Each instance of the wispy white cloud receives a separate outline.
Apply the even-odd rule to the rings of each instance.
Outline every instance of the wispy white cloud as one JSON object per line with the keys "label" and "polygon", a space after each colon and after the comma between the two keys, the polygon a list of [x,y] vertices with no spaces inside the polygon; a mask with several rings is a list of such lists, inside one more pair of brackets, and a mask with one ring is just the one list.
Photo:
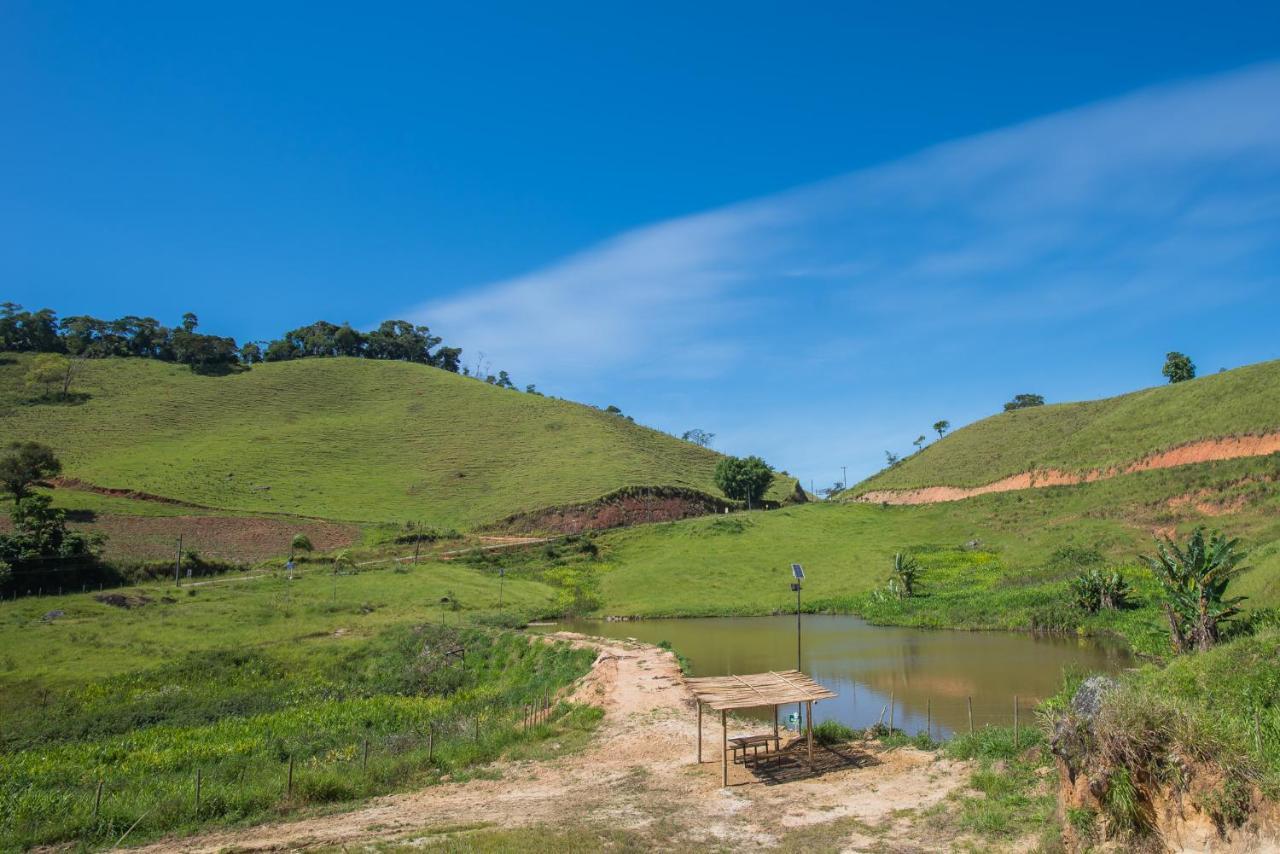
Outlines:
{"label": "wispy white cloud", "polygon": [[[722,436],[766,440],[744,422],[791,425],[785,437],[772,440],[774,451],[809,461],[833,416],[851,443],[870,443],[861,458],[880,460],[886,434],[921,419],[912,411],[879,412],[875,424],[854,422],[865,414],[833,402],[809,403],[837,385],[846,401],[873,375],[901,383],[911,358],[989,359],[993,341],[1021,333],[1024,353],[1069,323],[1082,335],[1129,334],[1117,318],[1142,317],[1148,323],[1207,306],[1240,305],[1280,283],[1280,62],[1147,90],[938,146],[903,159],[770,196],[633,230],[542,269],[421,306],[415,313],[451,340],[488,353],[495,364],[566,394],[590,396],[605,385],[629,384],[618,402],[647,398],[652,412],[683,421],[717,418]],[[711,397],[711,378],[758,407],[728,415],[733,402]],[[660,396],[687,380],[698,389],[675,411]],[[944,385],[930,392],[935,405],[944,405],[953,389]],[[762,421],[760,402],[775,407]]]}
{"label": "wispy white cloud", "polygon": [[1269,64],[1206,79],[1156,88],[944,145],[898,161],[774,196],[633,230],[541,270],[423,306],[416,312],[453,339],[490,354],[495,363],[532,377],[571,382],[606,376],[706,378],[721,373],[755,348],[763,318],[749,316],[756,300],[769,296],[775,322],[802,310],[814,287],[835,290],[874,321],[876,304],[911,305],[922,330],[999,316],[1086,314],[1147,297],[1157,282],[1188,284],[1232,258],[1246,257],[1274,238],[1279,209],[1276,181],[1280,144],[1280,65]]}

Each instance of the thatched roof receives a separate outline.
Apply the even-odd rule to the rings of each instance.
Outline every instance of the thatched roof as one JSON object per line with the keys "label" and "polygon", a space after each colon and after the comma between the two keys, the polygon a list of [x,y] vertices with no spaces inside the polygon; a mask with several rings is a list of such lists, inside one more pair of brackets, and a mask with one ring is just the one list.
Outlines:
{"label": "thatched roof", "polygon": [[716,710],[724,710],[779,705],[832,698],[838,696],[799,670],[717,677],[690,678],[686,681],[698,700]]}

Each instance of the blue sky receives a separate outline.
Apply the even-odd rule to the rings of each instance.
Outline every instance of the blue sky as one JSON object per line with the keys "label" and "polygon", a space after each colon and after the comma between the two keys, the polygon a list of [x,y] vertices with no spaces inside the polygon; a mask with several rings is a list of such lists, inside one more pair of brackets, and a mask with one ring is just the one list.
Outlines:
{"label": "blue sky", "polygon": [[985,416],[1018,391],[1058,401],[1097,397],[1157,383],[1165,350],[1188,351],[1204,372],[1280,356],[1280,8],[1273,4],[1168,5],[1154,18],[1147,4],[1076,4],[1053,12],[1027,4],[948,5],[644,4],[301,5],[16,3],[0,4],[0,297],[70,313],[149,313],[169,322],[194,309],[207,329],[254,340],[321,317],[367,327],[385,317],[413,316],[455,343],[551,393],[624,410],[671,432],[703,426],[726,452],[754,452],[818,485],[871,472],[941,417],[957,425]]}

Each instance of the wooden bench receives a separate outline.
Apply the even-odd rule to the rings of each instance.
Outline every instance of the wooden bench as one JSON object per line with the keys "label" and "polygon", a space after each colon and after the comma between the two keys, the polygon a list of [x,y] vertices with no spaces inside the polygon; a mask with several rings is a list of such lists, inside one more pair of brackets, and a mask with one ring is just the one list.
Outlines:
{"label": "wooden bench", "polygon": [[[765,734],[732,738],[728,740],[733,756],[733,764],[748,764],[748,762],[754,762],[761,758],[760,749],[765,748],[765,757],[778,754],[781,738],[772,734]],[[773,751],[768,750],[771,744],[775,747]],[[751,755],[747,755],[750,749]]]}

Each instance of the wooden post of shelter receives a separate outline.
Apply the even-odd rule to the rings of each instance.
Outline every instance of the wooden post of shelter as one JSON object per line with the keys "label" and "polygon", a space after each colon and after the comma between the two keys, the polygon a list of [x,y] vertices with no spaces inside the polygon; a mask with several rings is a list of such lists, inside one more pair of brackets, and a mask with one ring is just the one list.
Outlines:
{"label": "wooden post of shelter", "polygon": [[807,751],[808,749],[808,760],[811,770],[813,765],[813,735],[812,712],[812,699],[806,702]]}
{"label": "wooden post of shelter", "polygon": [[697,700],[697,723],[698,727],[697,742],[697,756],[698,764],[702,764],[702,746],[703,716],[703,707],[701,702]]}
{"label": "wooden post of shelter", "polygon": [[722,757],[723,779],[723,785],[728,787],[728,751],[727,728],[727,710],[721,710],[722,728]]}

